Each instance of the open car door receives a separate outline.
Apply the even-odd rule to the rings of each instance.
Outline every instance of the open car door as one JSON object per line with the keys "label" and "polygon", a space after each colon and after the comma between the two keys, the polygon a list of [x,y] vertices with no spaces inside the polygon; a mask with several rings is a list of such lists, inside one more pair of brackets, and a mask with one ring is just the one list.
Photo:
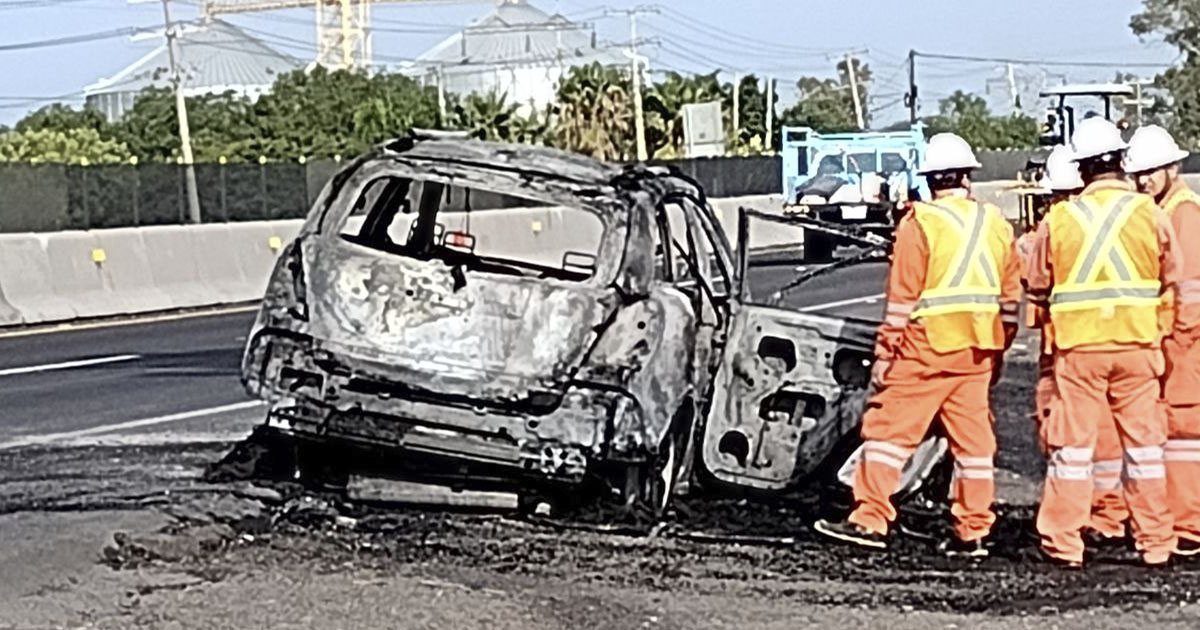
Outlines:
{"label": "open car door", "polygon": [[[876,322],[834,317],[752,302],[748,293],[747,276],[752,258],[791,256],[798,260],[803,236],[799,228],[779,224],[777,218],[741,208],[738,219],[737,271],[727,340],[713,386],[700,455],[707,470],[720,481],[763,490],[779,490],[815,470],[830,455],[845,435],[858,429],[866,397]],[[754,251],[750,251],[751,218],[761,219],[753,231],[757,239]]]}

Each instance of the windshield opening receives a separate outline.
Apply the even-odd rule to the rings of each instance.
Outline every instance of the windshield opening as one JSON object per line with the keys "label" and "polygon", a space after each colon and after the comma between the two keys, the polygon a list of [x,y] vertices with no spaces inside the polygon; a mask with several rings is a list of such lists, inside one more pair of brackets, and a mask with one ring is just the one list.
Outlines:
{"label": "windshield opening", "polygon": [[584,208],[549,204],[537,200],[487,190],[457,186],[434,181],[385,176],[370,181],[362,190],[339,230],[341,237],[347,241],[400,256],[424,260],[437,260],[470,271],[581,282],[591,279],[597,270],[597,259],[605,233],[604,222],[592,211]]}

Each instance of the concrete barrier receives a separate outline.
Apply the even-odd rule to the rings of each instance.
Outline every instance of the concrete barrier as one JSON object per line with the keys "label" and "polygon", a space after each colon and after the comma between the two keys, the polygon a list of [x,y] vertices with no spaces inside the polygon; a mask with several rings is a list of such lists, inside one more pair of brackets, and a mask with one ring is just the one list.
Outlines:
{"label": "concrete barrier", "polygon": [[51,288],[54,293],[70,303],[79,317],[92,317],[137,312],[138,305],[118,294],[102,269],[107,255],[93,234],[83,231],[65,231],[45,235],[43,241],[50,270]]}
{"label": "concrete barrier", "polygon": [[303,220],[285,220],[283,221],[254,221],[229,225],[230,229],[230,247],[233,257],[245,277],[246,283],[245,289],[250,297],[244,299],[259,300],[266,290],[266,285],[280,251],[293,240],[303,224]]}
{"label": "concrete barrier", "polygon": [[195,227],[173,226],[155,226],[143,228],[142,236],[155,287],[169,295],[176,308],[184,308],[220,304],[225,300],[211,291],[203,281],[198,260],[201,255],[213,255],[196,251],[195,240],[190,232]]}
{"label": "concrete barrier", "polygon": [[195,226],[187,232],[192,239],[192,245],[200,278],[208,293],[219,303],[228,303],[249,301],[262,298],[262,291],[255,291],[256,285],[249,282],[236,255],[238,244],[232,237],[238,228],[225,224],[207,224]]}
{"label": "concrete barrier", "polygon": [[20,312],[7,301],[2,291],[0,291],[0,326],[19,324],[23,322]]}
{"label": "concrete barrier", "polygon": [[74,319],[79,315],[69,302],[52,290],[53,283],[51,269],[42,237],[31,233],[0,234],[0,289],[4,292],[7,302],[20,314],[22,323],[33,323]]}
{"label": "concrete barrier", "polygon": [[[205,306],[257,300],[261,297],[278,254],[303,226],[303,220],[286,220],[188,226],[162,226],[35,234],[0,234],[0,325],[27,324]],[[551,266],[561,265],[563,253],[570,251],[594,252],[599,236],[599,221],[591,227],[570,219],[574,210],[551,207],[472,212],[469,218],[478,253],[501,256],[517,253]],[[779,196],[759,195],[712,200],[718,219],[732,242],[736,237],[738,207],[745,206],[769,212],[781,209]],[[762,221],[752,224],[751,244],[755,246],[801,242],[802,229]],[[442,220],[445,229],[465,231],[468,219],[466,213],[446,213]],[[397,221],[392,230],[407,233],[407,221]]]}
{"label": "concrete barrier", "polygon": [[152,268],[142,236],[144,230],[140,228],[115,228],[91,231],[104,255],[105,260],[100,265],[101,271],[114,291],[133,307],[127,312],[145,312],[171,309],[177,306],[173,299],[154,283]]}

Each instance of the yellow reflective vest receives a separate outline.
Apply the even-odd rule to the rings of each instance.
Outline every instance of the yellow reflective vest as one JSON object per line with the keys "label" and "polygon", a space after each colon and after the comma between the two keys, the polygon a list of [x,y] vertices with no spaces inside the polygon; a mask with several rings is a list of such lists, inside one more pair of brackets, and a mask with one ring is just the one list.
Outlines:
{"label": "yellow reflective vest", "polygon": [[1002,276],[1013,247],[1013,230],[995,207],[959,197],[946,197],[932,202],[918,202],[913,205],[914,217],[922,229],[930,250],[924,285],[917,304],[909,317],[923,322],[931,346],[937,352],[949,352],[970,348],[990,350],[1004,349],[1004,334],[1000,311]]}
{"label": "yellow reflective vest", "polygon": [[1154,344],[1159,338],[1158,312],[1161,292],[1157,207],[1149,196],[1125,190],[1102,188],[1071,201],[1059,202],[1049,211],[1050,253],[1054,279],[1050,300],[1050,310],[1058,347],[1064,349],[1080,346],[1116,343]]}
{"label": "yellow reflective vest", "polygon": [[1173,215],[1178,206],[1185,202],[1189,202],[1200,205],[1200,195],[1188,188],[1183,188],[1170,196],[1162,209],[1169,215]]}

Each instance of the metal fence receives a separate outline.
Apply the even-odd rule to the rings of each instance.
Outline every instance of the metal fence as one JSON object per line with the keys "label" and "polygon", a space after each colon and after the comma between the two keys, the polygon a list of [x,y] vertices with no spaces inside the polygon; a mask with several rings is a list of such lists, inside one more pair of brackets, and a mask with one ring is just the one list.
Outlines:
{"label": "metal fence", "polygon": [[[187,218],[184,171],[181,165],[156,164],[87,166],[7,164],[0,166],[0,232],[50,231],[185,223]],[[203,221],[218,222],[303,217],[323,185],[340,165],[332,161],[312,161],[305,163],[230,164],[199,164],[195,167]],[[668,162],[697,180],[714,198],[779,192],[779,159],[774,157],[697,159]]]}
{"label": "metal fence", "polygon": [[[49,231],[182,223],[186,221],[187,211],[183,166],[161,164],[87,166],[0,164],[0,231]],[[274,164],[196,165],[196,174],[202,214],[206,222],[293,218],[305,216],[311,197],[310,172],[328,175],[329,168],[291,163]]]}
{"label": "metal fence", "polygon": [[[185,223],[187,213],[183,166],[160,164],[83,166],[9,164],[0,166],[0,232],[43,231]],[[305,163],[230,164],[199,164],[196,171],[202,214],[206,222],[294,218],[303,217],[323,185],[340,165],[332,161],[312,161]],[[667,162],[698,181],[711,198],[780,193],[781,187],[781,163],[777,156],[690,159]],[[978,181],[1013,178],[1035,151],[984,151],[978,155],[984,167],[975,174]],[[1185,172],[1200,171],[1200,155],[1185,163]]]}

